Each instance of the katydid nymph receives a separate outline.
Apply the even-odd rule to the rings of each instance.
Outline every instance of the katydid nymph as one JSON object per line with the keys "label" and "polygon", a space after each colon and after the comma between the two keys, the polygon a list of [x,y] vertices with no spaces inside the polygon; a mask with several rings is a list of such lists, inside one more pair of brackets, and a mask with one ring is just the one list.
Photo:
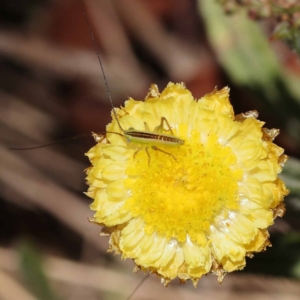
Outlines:
{"label": "katydid nymph", "polygon": [[[125,138],[128,143],[134,143],[138,145],[138,147],[134,153],[134,157],[144,148],[146,152],[148,157],[148,163],[150,163],[150,155],[148,149],[151,148],[157,151],[159,151],[173,157],[174,160],[177,161],[175,156],[172,154],[157,147],[162,146],[173,147],[180,146],[184,144],[184,140],[179,138],[175,136],[170,125],[168,121],[165,117],[161,117],[160,124],[151,131],[147,123],[144,121],[145,130],[138,130],[131,128],[125,130],[121,125],[114,107],[108,83],[102,62],[96,42],[88,20],[85,14],[84,14],[97,56],[101,69],[105,85],[108,95],[109,100],[112,107],[112,111],[115,118],[122,133],[113,132],[107,131],[107,133],[112,133],[117,134]],[[164,133],[164,123],[167,128],[168,134]]]}

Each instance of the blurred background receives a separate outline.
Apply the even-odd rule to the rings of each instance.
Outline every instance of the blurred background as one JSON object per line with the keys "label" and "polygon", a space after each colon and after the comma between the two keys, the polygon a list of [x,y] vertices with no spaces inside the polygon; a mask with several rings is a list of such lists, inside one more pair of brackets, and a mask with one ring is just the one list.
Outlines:
{"label": "blurred background", "polygon": [[[133,263],[106,253],[108,238],[98,236],[100,228],[88,222],[87,218],[92,216],[89,206],[91,200],[82,194],[86,190],[84,169],[90,165],[84,154],[94,143],[90,132],[103,132],[110,119],[111,108],[90,34],[82,12],[86,12],[99,48],[115,106],[122,105],[127,98],[144,99],[151,83],[156,83],[162,90],[169,81],[184,82],[197,99],[216,87],[230,86],[231,98],[236,113],[257,109],[268,128],[280,128],[281,132],[275,142],[285,149],[290,158],[281,176],[292,193],[286,198],[287,214],[270,228],[273,247],[247,261],[246,270],[227,275],[222,285],[217,284],[215,277],[210,275],[201,279],[196,290],[189,281],[184,287],[174,280],[166,289],[153,274],[137,291],[132,299],[251,299],[299,299],[300,291],[300,36],[300,1],[286,0],[269,1],[155,0],[2,0],[0,4],[0,265],[0,299],[92,299],[126,299],[145,275],[132,273]],[[82,134],[81,138],[34,150],[14,151],[9,147],[31,147],[78,136]]]}

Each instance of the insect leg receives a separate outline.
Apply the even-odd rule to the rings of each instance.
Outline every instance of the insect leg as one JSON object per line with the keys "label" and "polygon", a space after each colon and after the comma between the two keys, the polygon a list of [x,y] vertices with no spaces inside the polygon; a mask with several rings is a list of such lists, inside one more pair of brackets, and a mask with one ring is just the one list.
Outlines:
{"label": "insect leg", "polygon": [[144,121],[145,130],[149,132],[150,132],[150,129],[147,123],[145,122]]}
{"label": "insect leg", "polygon": [[145,150],[147,154],[148,158],[148,165],[150,165],[150,153],[149,155],[148,147],[146,147]]}
{"label": "insect leg", "polygon": [[165,122],[168,128],[168,132],[169,130],[173,136],[174,134],[169,123],[165,117],[161,117],[161,120],[160,125],[156,126],[154,130],[154,132],[157,132],[162,133],[164,128],[164,122]]}
{"label": "insect leg", "polygon": [[133,156],[135,160],[136,155],[141,151],[143,147],[139,147],[138,150],[137,148],[133,155]]}
{"label": "insect leg", "polygon": [[174,134],[169,123],[165,117],[162,117],[161,120],[162,128],[163,126],[163,122],[165,122],[167,126],[169,131],[170,131],[173,136]]}
{"label": "insect leg", "polygon": [[144,148],[145,149],[146,152],[148,157],[148,164],[150,164],[150,154],[148,148],[148,146],[146,147],[145,148],[142,146],[140,147],[135,151],[133,155],[133,156],[135,160],[136,155]]}
{"label": "insect leg", "polygon": [[159,147],[153,146],[152,145],[152,149],[158,151],[159,151],[163,153],[173,157],[176,162],[178,162],[175,156],[174,155],[163,150],[158,148]]}

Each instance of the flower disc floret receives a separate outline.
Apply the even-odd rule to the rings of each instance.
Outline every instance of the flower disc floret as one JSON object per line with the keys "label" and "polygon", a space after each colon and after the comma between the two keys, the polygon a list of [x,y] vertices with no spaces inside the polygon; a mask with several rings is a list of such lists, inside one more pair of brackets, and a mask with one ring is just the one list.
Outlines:
{"label": "flower disc floret", "polygon": [[[152,85],[145,101],[127,100],[124,107],[115,110],[122,129],[115,118],[107,127],[107,136],[95,136],[97,143],[87,154],[92,165],[87,172],[87,180],[89,187],[87,195],[94,199],[91,209],[96,212],[91,221],[103,226],[102,234],[110,235],[110,250],[134,260],[137,269],[148,270],[159,275],[165,284],[178,276],[182,283],[189,279],[196,285],[201,276],[210,272],[216,274],[220,283],[226,273],[241,269],[245,266],[245,257],[264,250],[269,244],[267,228],[273,223],[276,216],[282,216],[284,212],[283,198],[288,192],[284,184],[278,177],[286,158],[283,149],[272,143],[279,131],[263,128],[264,123],[257,120],[257,112],[253,111],[235,116],[229,100],[229,89],[216,90],[196,101],[183,84],[169,83],[163,92],[159,93],[157,86]],[[136,133],[153,133],[152,138],[128,140],[133,129]],[[167,136],[177,137],[185,143],[169,143],[165,142]],[[161,127],[162,117],[167,120]]]}

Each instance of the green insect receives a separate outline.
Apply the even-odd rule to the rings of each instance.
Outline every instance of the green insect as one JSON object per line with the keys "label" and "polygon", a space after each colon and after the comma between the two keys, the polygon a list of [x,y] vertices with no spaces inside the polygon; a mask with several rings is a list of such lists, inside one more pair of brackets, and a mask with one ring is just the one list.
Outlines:
{"label": "green insect", "polygon": [[[159,125],[155,127],[153,131],[151,131],[147,123],[144,121],[145,131],[137,130],[133,128],[129,128],[128,130],[124,130],[121,125],[117,117],[114,107],[113,106],[113,111],[114,115],[119,127],[123,134],[108,131],[108,133],[114,133],[120,135],[125,138],[128,143],[134,143],[139,145],[133,156],[135,157],[141,150],[145,149],[148,157],[148,162],[150,165],[150,155],[148,150],[150,146],[154,150],[159,151],[173,157],[175,161],[177,161],[174,155],[163,150],[157,147],[160,146],[164,146],[173,147],[179,146],[184,144],[184,140],[174,136],[173,132],[169,123],[165,117],[161,117],[161,121]],[[170,134],[163,133],[165,123]],[[112,104],[111,97],[110,99]]]}
{"label": "green insect", "polygon": [[[151,148],[157,151],[159,151],[173,157],[175,161],[177,161],[174,155],[163,150],[156,146],[162,146],[175,147],[183,145],[185,141],[175,136],[173,132],[169,123],[165,117],[161,117],[161,121],[159,125],[155,127],[153,131],[151,131],[147,123],[144,121],[145,130],[137,130],[133,128],[130,128],[126,130],[122,127],[119,120],[115,109],[113,103],[107,79],[105,74],[104,69],[96,43],[89,24],[87,19],[86,19],[91,35],[101,69],[104,81],[114,116],[122,133],[112,132],[107,131],[107,133],[112,133],[117,134],[125,138],[128,143],[134,143],[138,145],[137,149],[134,153],[134,157],[144,148],[146,152],[148,157],[148,162],[150,165],[150,155],[148,149]],[[170,134],[163,133],[164,131],[164,124],[165,124]],[[96,138],[97,142],[100,140]]]}

